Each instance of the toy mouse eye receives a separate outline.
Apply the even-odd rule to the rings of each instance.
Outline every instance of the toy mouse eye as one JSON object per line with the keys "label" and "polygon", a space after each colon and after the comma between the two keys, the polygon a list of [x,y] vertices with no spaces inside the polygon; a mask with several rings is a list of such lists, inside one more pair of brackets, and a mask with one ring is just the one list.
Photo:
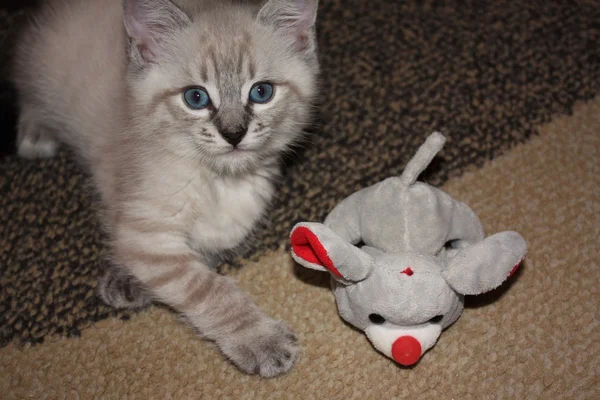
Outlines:
{"label": "toy mouse eye", "polygon": [[370,321],[374,324],[382,324],[385,322],[385,318],[378,314],[373,313],[368,316]]}
{"label": "toy mouse eye", "polygon": [[429,322],[434,323],[438,323],[442,320],[444,316],[442,315],[438,315],[434,317],[429,320]]}

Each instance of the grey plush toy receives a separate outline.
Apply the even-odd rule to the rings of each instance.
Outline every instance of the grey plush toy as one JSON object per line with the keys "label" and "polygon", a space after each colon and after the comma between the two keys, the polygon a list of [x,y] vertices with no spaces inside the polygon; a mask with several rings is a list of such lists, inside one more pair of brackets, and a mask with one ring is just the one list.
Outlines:
{"label": "grey plush toy", "polygon": [[434,133],[424,143],[399,177],[392,177],[352,194],[333,209],[323,224],[306,222],[297,224],[291,232],[292,257],[303,267],[329,272],[339,313],[344,320],[364,331],[376,349],[400,364],[408,366],[417,362],[425,352],[436,343],[442,331],[458,319],[464,307],[464,295],[476,295],[492,290],[500,285],[516,270],[526,253],[526,243],[519,233],[511,231],[501,232],[485,238],[480,220],[468,206],[451,198],[448,194],[416,179],[443,146],[445,139],[440,133]]}

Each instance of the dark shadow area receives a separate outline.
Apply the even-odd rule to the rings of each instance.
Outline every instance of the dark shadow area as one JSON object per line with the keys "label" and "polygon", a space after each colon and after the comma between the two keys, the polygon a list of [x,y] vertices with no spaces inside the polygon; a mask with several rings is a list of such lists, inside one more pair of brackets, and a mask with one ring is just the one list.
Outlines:
{"label": "dark shadow area", "polygon": [[[444,170],[444,163],[448,162],[442,156],[436,155],[428,166],[419,177],[418,180],[426,183],[430,183],[430,181],[435,180],[435,176],[439,176],[440,172]],[[443,149],[440,151],[443,152]]]}
{"label": "dark shadow area", "polygon": [[42,0],[2,0],[0,3],[0,9],[4,9],[10,11],[16,11],[21,9],[35,7],[41,4]]}
{"label": "dark shadow area", "polygon": [[501,299],[511,288],[518,279],[521,274],[527,263],[526,260],[524,260],[514,274],[507,279],[501,286],[489,292],[480,295],[472,296],[465,296],[465,308],[475,308],[484,307]]}
{"label": "dark shadow area", "polygon": [[[304,267],[295,262],[294,263],[293,272],[294,278],[298,279],[303,282],[314,286],[326,288],[331,289],[330,274],[326,272],[319,271]],[[335,303],[331,305],[335,307]]]}
{"label": "dark shadow area", "polygon": [[18,109],[16,102],[16,92],[13,86],[8,81],[0,81],[0,157],[9,154],[14,154],[16,142],[16,128]]}

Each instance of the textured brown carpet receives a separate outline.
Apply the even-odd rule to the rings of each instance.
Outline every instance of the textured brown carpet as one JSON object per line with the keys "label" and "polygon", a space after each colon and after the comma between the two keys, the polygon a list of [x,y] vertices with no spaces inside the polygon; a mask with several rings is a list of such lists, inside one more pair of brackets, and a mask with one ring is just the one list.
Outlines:
{"label": "textured brown carpet", "polygon": [[200,340],[170,312],[156,307],[132,317],[128,323],[111,317],[85,330],[79,339],[48,338],[44,344],[19,349],[15,344],[0,350],[0,397],[8,399],[40,398],[167,399],[489,399],[600,399],[600,327],[599,290],[600,270],[598,240],[600,233],[600,98],[586,105],[580,103],[572,117],[560,118],[541,129],[540,135],[477,170],[451,179],[442,187],[456,198],[468,202],[480,216],[488,232],[509,229],[519,230],[528,241],[529,255],[510,285],[487,296],[471,298],[462,318],[444,333],[435,347],[412,369],[400,368],[374,351],[365,337],[344,324],[338,316],[325,274],[295,267],[284,248],[266,253],[258,263],[249,262],[233,274],[254,299],[278,317],[286,319],[299,334],[304,354],[290,375],[271,380],[245,376],[223,360],[213,346]]}
{"label": "textured brown carpet", "polygon": [[[323,66],[321,114],[304,156],[291,162],[266,228],[260,231],[247,257],[258,262],[241,259],[232,264],[245,267],[233,272],[261,305],[296,328],[304,345],[304,357],[292,375],[269,382],[243,376],[166,311],[157,308],[135,315],[117,313],[101,304],[93,293],[97,278],[105,268],[103,239],[95,215],[97,205],[84,175],[66,150],[52,161],[28,162],[9,155],[0,158],[0,346],[0,398],[81,397],[123,398],[153,393],[156,398],[220,397],[282,398],[286,393],[295,398],[372,397],[406,397],[422,393],[425,398],[473,398],[596,398],[599,382],[598,238],[600,233],[599,165],[600,107],[597,99],[586,105],[600,90],[600,2],[425,1],[323,0],[320,8],[319,37]],[[437,128],[451,139],[437,163],[426,174],[427,181],[445,188],[479,212],[488,230],[518,229],[532,248],[525,266],[510,289],[481,299],[444,335],[433,351],[414,370],[401,370],[374,352],[364,337],[341,323],[322,275],[296,276],[284,248],[289,229],[297,220],[320,220],[341,198],[358,189],[400,171],[424,137]],[[0,46],[6,55],[6,34],[23,20],[0,7]],[[11,121],[11,90],[0,87],[1,126]],[[572,119],[556,118],[573,112],[575,101],[582,101]],[[2,132],[0,144],[10,143],[10,132]],[[554,122],[542,129],[539,137],[531,134],[554,117]]]}

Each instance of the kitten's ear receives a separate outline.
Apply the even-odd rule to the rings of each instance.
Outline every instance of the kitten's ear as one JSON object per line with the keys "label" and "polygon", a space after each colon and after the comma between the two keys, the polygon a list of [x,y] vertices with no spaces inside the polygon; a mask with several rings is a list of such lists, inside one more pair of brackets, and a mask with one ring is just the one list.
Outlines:
{"label": "kitten's ear", "polygon": [[124,20],[127,33],[140,56],[147,62],[153,62],[155,58],[166,38],[178,29],[181,29],[190,23],[190,19],[185,13],[169,0],[123,0]]}
{"label": "kitten's ear", "polygon": [[258,19],[261,23],[275,28],[285,35],[293,39],[295,47],[298,51],[307,51],[314,50],[315,45],[314,30],[318,6],[318,0],[268,0],[263,6],[259,12]]}

